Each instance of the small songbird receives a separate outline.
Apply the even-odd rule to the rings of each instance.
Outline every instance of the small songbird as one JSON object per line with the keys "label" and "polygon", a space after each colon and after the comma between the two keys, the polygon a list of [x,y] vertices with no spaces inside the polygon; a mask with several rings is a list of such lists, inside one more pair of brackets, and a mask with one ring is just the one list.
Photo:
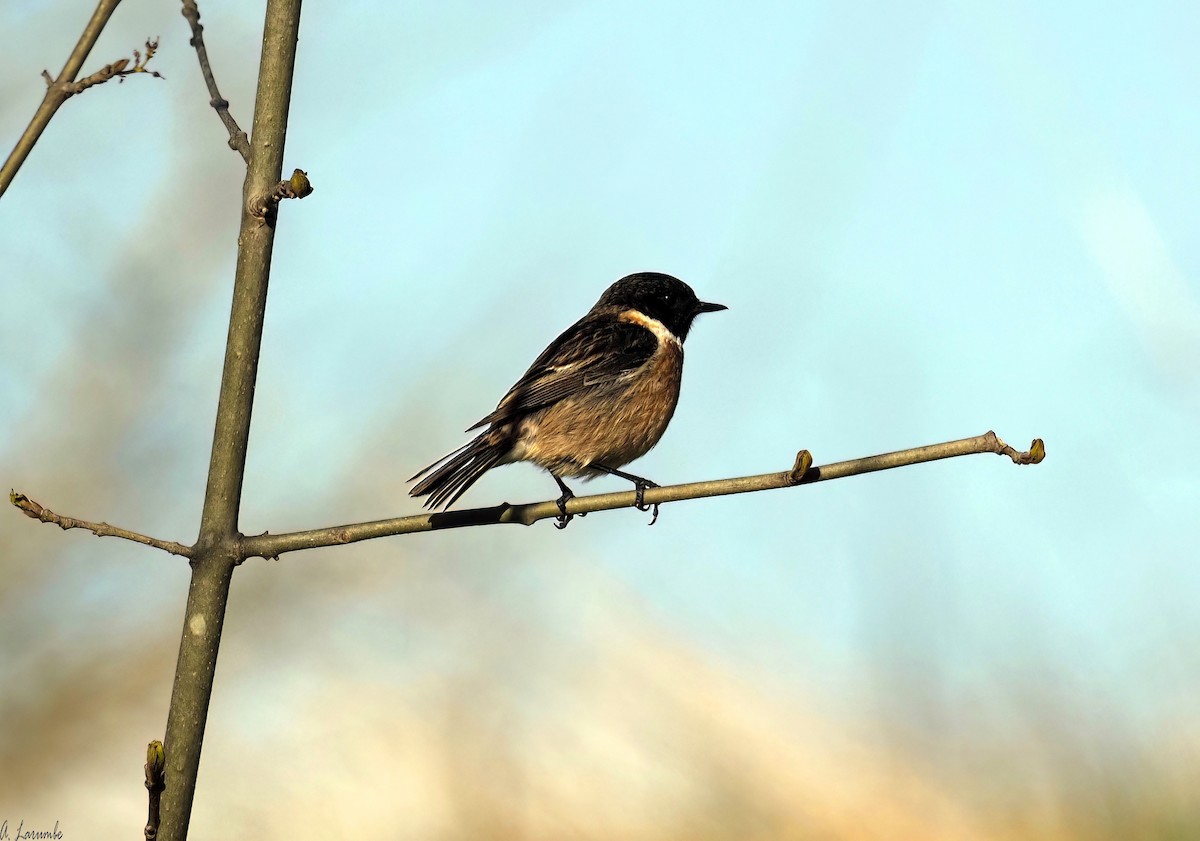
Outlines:
{"label": "small songbird", "polygon": [[644,491],[657,484],[618,469],[648,452],[658,443],[674,413],[679,396],[683,363],[683,343],[697,314],[727,310],[724,305],[701,302],[687,284],[667,274],[645,272],[628,275],[610,286],[588,313],[554,340],[501,400],[496,409],[466,431],[488,426],[476,438],[415,474],[409,481],[422,479],[410,492],[413,497],[427,496],[426,507],[449,507],[491,467],[527,460],[549,471],[561,490],[557,528],[564,528],[573,517],[566,512],[566,502],[575,496],[562,477],[593,477],[608,473],[635,483],[638,509],[645,510]]}

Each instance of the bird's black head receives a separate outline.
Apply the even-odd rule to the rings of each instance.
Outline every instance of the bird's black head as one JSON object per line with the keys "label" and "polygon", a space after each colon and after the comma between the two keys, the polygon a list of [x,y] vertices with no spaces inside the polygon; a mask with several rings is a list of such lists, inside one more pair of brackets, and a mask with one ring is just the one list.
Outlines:
{"label": "bird's black head", "polygon": [[728,309],[725,305],[701,302],[687,283],[669,275],[653,272],[642,272],[629,275],[619,280],[608,288],[597,303],[595,308],[608,307],[618,307],[624,309],[634,309],[651,318],[658,320],[681,341],[685,339],[695,317],[701,313]]}

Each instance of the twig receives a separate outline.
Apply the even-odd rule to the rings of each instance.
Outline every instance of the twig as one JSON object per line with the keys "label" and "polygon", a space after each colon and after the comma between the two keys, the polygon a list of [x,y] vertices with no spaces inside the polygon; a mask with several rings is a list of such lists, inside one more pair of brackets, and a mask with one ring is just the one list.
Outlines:
{"label": "twig", "polygon": [[200,21],[200,13],[195,0],[183,0],[182,14],[188,22],[192,31],[190,45],[194,47],[197,53],[201,69],[210,97],[210,104],[215,110],[229,134],[228,146],[239,153],[248,165],[250,159],[250,149],[247,135],[240,128],[230,112],[230,103],[221,96],[214,77],[203,38],[203,27]]}
{"label": "twig", "polygon": [[[1007,456],[1018,464],[1036,464],[1045,457],[1045,448],[1041,439],[1035,439],[1028,453],[1016,451],[990,431],[980,436],[814,467],[807,449],[800,452],[792,469],[781,472],[646,489],[644,503],[653,504],[790,487],[969,454],[994,453]],[[522,505],[501,504],[493,507],[426,514],[275,535],[265,534],[244,537],[241,544],[242,558],[259,557],[274,559],[286,552],[351,543],[374,538],[417,532],[506,523],[529,525],[543,519],[559,517],[560,513],[555,500]],[[579,514],[630,507],[636,504],[636,492],[629,491],[577,497],[566,503],[568,514]]]}
{"label": "twig", "polygon": [[147,69],[147,65],[156,53],[158,48],[158,39],[148,39],[145,43],[146,52],[144,56],[137,49],[133,50],[132,67],[129,59],[124,58],[103,67],[94,73],[76,82],[64,83],[55,82],[45,70],[42,75],[48,86],[60,85],[65,94],[64,99],[82,92],[93,86],[104,83],[115,77],[120,84],[130,75],[143,73],[159,79],[164,78],[159,72]]}
{"label": "twig", "polygon": [[145,841],[156,841],[160,822],[160,806],[161,794],[165,787],[165,756],[162,742],[155,740],[149,743],[147,747],[147,761],[144,767],[145,775],[145,786],[148,792],[148,817],[144,832]]}
{"label": "twig", "polygon": [[100,0],[97,6],[57,79],[48,87],[41,104],[0,170],[0,197],[4,194],[48,124],[62,104],[70,95],[64,89],[64,85],[74,82],[83,64],[115,9],[121,0]]}
{"label": "twig", "polygon": [[177,555],[190,558],[193,553],[192,548],[176,542],[164,541],[104,523],[96,523],[59,515],[35,502],[23,494],[10,490],[10,503],[32,519],[59,526],[62,530],[81,529],[90,531],[98,537],[116,537],[153,547]]}

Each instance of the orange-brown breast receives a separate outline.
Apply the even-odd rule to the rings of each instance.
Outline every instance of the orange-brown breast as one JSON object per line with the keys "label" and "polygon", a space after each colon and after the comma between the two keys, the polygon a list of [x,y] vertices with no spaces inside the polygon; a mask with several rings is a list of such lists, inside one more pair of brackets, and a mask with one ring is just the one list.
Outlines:
{"label": "orange-brown breast", "polygon": [[522,457],[565,477],[588,474],[587,465],[597,463],[613,468],[618,468],[642,456],[658,443],[672,417],[678,401],[683,363],[683,349],[673,336],[660,336],[659,348],[645,364],[613,385],[582,397],[568,398],[523,420],[518,435]]}

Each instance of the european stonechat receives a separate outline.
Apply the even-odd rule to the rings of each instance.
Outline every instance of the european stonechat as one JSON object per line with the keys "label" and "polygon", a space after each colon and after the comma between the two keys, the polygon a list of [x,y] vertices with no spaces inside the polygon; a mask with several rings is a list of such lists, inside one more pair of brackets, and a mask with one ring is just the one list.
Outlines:
{"label": "european stonechat", "polygon": [[473,440],[420,471],[408,481],[424,477],[410,492],[413,497],[427,496],[426,507],[449,507],[491,467],[527,460],[549,471],[560,488],[558,528],[564,528],[571,519],[564,506],[574,495],[562,477],[614,475],[635,483],[638,508],[645,511],[644,490],[657,484],[618,469],[646,453],[658,443],[674,413],[679,396],[683,364],[683,343],[697,314],[727,310],[724,305],[702,302],[687,284],[667,274],[644,272],[625,276],[608,288],[588,313],[554,340],[501,400],[496,409],[466,431],[488,427]]}

